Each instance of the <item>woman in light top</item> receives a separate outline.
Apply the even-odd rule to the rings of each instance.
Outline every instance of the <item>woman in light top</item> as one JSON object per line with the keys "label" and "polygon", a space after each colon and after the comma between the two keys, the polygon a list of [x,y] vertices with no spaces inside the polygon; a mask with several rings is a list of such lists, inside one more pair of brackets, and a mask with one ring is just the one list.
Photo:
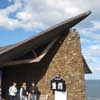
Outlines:
{"label": "woman in light top", "polygon": [[9,100],[16,100],[17,98],[17,93],[16,82],[13,82],[13,85],[9,87]]}

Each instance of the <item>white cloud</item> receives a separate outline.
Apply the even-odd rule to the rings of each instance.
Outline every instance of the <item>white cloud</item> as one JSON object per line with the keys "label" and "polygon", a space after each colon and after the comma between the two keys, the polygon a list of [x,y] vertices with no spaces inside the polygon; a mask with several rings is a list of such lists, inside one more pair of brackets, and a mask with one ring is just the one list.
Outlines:
{"label": "white cloud", "polygon": [[28,20],[32,19],[32,14],[27,12],[19,12],[16,16],[17,18],[24,21],[28,21]]}
{"label": "white cloud", "polygon": [[[85,11],[84,10],[81,6],[81,3],[78,3],[79,0],[76,0],[76,2],[74,2],[71,0],[54,0],[56,1],[52,0],[29,0],[31,1],[25,0],[14,0],[15,2],[14,4],[2,10],[0,10],[0,16],[1,20],[0,21],[0,26],[2,26],[9,29],[22,28],[30,30],[32,30],[38,27],[43,27],[43,28],[47,26],[47,27],[51,25],[53,25],[71,16],[74,16],[80,13],[81,12]],[[17,19],[9,18],[9,16],[10,14],[16,12],[15,14],[16,18]],[[11,1],[13,0],[9,0]]]}
{"label": "white cloud", "polygon": [[[86,10],[95,8],[99,8],[99,6],[97,0],[94,2],[93,0],[92,2],[89,0],[74,0],[76,1],[70,0],[29,0],[31,1],[25,0],[14,0],[15,3],[8,7],[4,9],[0,10],[0,18],[1,18],[0,22],[0,26],[2,26],[9,29],[22,28],[30,30],[33,30],[38,27],[46,28],[47,27],[55,24],[62,21],[63,20],[76,15],[80,13],[85,11]],[[16,19],[10,18],[9,17],[10,14],[15,12]],[[97,28],[99,23],[95,22],[92,23],[95,24],[96,27],[94,28]],[[12,2],[12,0],[8,0],[11,2]]]}
{"label": "white cloud", "polygon": [[[99,65],[100,63],[100,62],[98,62],[99,57],[100,59],[100,44],[91,44],[93,45],[88,45],[88,46],[83,48],[82,51],[89,64],[90,64],[94,64],[92,63],[97,64],[97,61]],[[93,66],[94,65],[92,65],[92,66]],[[96,66],[97,66],[97,65],[96,64]]]}
{"label": "white cloud", "polygon": [[99,32],[100,30],[100,21],[98,21],[98,22],[94,20],[95,21],[90,21],[91,23],[91,27],[89,27],[85,28],[87,27],[83,28],[85,27],[79,28],[79,32],[81,36],[82,35],[90,39],[94,39],[96,41],[100,41],[100,34],[96,32]]}
{"label": "white cloud", "polygon": [[100,29],[100,22],[96,21],[92,21],[93,26],[94,25],[93,29],[98,30],[96,29]]}
{"label": "white cloud", "polygon": [[100,57],[100,45],[93,45],[89,47],[89,53],[92,55],[90,56],[96,57]]}
{"label": "white cloud", "polygon": [[94,71],[97,71],[95,72],[99,71],[100,73],[100,67],[95,67]]}
{"label": "white cloud", "polygon": [[13,19],[9,18],[9,14],[14,12],[20,8],[21,8],[21,2],[18,1],[18,0],[14,2],[16,3],[15,4],[8,7],[4,9],[0,10],[0,26],[10,29],[11,29],[15,28],[18,24],[18,20],[17,19]]}
{"label": "white cloud", "polygon": [[[100,73],[100,65],[99,67],[100,63],[100,43],[98,44],[92,44],[87,46],[82,49],[83,54],[86,60],[88,65],[92,72],[92,74],[88,75],[87,74],[85,78],[88,79],[95,79],[99,78],[100,80],[100,74],[96,74],[99,73]],[[93,77],[94,76],[96,77]],[[98,76],[99,76],[99,77],[98,78]]]}

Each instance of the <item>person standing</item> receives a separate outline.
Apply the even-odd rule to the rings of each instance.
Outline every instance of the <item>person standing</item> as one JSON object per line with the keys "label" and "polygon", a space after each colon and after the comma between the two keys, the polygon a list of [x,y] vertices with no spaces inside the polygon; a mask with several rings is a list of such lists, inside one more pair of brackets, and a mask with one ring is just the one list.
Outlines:
{"label": "person standing", "polygon": [[13,82],[13,85],[9,87],[9,100],[16,100],[17,99],[16,95],[17,97],[17,89],[16,84],[17,86],[16,82]]}
{"label": "person standing", "polygon": [[31,84],[31,88],[30,86],[29,91],[28,100],[37,100],[38,98],[38,93],[39,95],[38,90],[38,89],[35,83],[34,82]]}
{"label": "person standing", "polygon": [[20,89],[20,100],[27,100],[28,96],[27,98],[28,94],[27,88],[26,83],[26,81],[25,83],[24,81]]}

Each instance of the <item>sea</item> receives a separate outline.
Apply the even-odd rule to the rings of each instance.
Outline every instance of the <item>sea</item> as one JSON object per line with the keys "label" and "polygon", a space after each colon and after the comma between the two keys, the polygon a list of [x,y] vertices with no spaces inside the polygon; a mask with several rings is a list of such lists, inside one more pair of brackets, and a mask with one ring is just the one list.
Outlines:
{"label": "sea", "polygon": [[86,88],[87,96],[87,100],[100,100],[100,80],[86,80]]}

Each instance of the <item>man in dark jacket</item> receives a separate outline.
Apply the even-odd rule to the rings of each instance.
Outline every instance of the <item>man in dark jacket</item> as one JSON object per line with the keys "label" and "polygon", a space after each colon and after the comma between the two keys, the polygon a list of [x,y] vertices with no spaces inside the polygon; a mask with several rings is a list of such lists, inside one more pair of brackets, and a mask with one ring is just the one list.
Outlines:
{"label": "man in dark jacket", "polygon": [[30,88],[29,89],[29,94],[28,99],[31,100],[38,100],[38,97],[39,93],[38,88],[34,82],[33,82]]}

